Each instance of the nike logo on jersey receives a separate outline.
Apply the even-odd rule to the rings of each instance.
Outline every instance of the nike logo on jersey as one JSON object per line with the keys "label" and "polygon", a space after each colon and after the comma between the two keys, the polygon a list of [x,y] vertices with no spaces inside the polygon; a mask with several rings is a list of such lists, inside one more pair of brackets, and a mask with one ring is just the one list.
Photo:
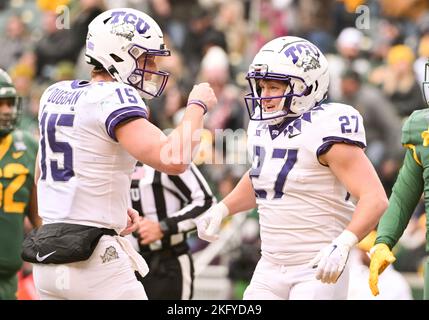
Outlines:
{"label": "nike logo on jersey", "polygon": [[293,134],[289,134],[289,136],[287,137],[291,138],[295,137],[301,134],[301,132],[300,132]]}
{"label": "nike logo on jersey", "polygon": [[52,252],[41,257],[39,256],[39,252],[37,252],[36,256],[36,260],[39,262],[43,262],[45,260],[50,256],[56,252],[56,250]]}
{"label": "nike logo on jersey", "polygon": [[13,159],[17,159],[21,157],[24,153],[23,151],[19,152],[12,152],[12,155]]}

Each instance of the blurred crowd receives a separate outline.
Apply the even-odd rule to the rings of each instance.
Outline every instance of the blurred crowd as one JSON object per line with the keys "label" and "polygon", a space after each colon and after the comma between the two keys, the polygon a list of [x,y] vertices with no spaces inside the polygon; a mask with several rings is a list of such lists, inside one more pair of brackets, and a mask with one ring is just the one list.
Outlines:
{"label": "blurred crowd", "polygon": [[[229,193],[249,165],[246,154],[245,134],[248,121],[248,116],[243,97],[249,91],[245,76],[250,60],[265,42],[282,35],[294,35],[306,38],[317,45],[328,58],[331,73],[329,99],[352,105],[363,115],[367,138],[367,153],[374,165],[389,195],[404,154],[400,141],[402,122],[415,110],[425,108],[421,88],[425,70],[425,63],[429,57],[429,1],[423,0],[171,0],[7,0],[0,3],[0,46],[2,50],[0,57],[0,67],[8,71],[24,101],[24,113],[20,126],[38,136],[37,117],[40,97],[44,89],[53,82],[71,79],[89,79],[90,67],[85,62],[83,51],[88,24],[93,18],[106,9],[129,6],[146,12],[160,24],[170,50],[174,51],[171,57],[159,60],[159,68],[171,73],[166,89],[161,97],[147,102],[151,111],[151,121],[161,128],[168,129],[179,120],[189,92],[195,82],[209,82],[214,89],[218,99],[218,106],[206,116],[204,139],[196,162],[218,196],[222,198]],[[400,271],[421,272],[421,262],[424,255],[424,205],[417,207],[414,217],[401,242],[395,267]],[[236,262],[236,266],[253,269],[249,264]],[[249,274],[245,270],[240,273],[235,267],[235,274]],[[257,260],[249,258],[248,249],[244,254],[248,260]],[[226,129],[230,130],[228,136],[221,132]]]}

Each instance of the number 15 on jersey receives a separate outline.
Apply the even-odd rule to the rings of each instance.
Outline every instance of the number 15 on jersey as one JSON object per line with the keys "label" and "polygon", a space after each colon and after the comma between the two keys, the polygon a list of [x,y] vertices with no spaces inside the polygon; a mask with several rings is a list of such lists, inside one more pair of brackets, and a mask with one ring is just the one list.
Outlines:
{"label": "number 15 on jersey", "polygon": [[[45,181],[49,170],[54,181],[68,181],[74,176],[73,165],[73,150],[70,144],[64,141],[58,141],[56,135],[57,132],[62,130],[63,127],[73,127],[75,114],[61,114],[55,113],[49,114],[45,111],[42,115],[40,123],[41,127],[41,157],[40,161],[41,165],[41,179]],[[50,154],[54,154],[58,155],[56,159],[47,157]],[[63,157],[62,161],[57,160],[59,157]]]}

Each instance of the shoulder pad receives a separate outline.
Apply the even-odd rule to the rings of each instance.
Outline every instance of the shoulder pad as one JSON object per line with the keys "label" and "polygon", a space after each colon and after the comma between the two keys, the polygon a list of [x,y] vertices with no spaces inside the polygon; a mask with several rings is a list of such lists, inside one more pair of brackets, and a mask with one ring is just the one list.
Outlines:
{"label": "shoulder pad", "polygon": [[341,103],[325,103],[327,104],[323,104],[319,107],[323,108],[323,113],[328,115],[337,114],[343,113],[341,114],[349,113],[347,114],[353,113],[351,114],[355,113],[359,114],[359,111],[350,105]]}
{"label": "shoulder pad", "polygon": [[429,109],[424,109],[422,110],[417,110],[412,113],[409,117],[404,124],[402,128],[402,134],[401,143],[403,144],[422,145],[423,143],[422,133],[428,130],[429,124]]}
{"label": "shoulder pad", "polygon": [[88,89],[87,96],[88,102],[95,103],[99,101],[103,101],[111,96],[119,102],[117,90],[120,91],[123,96],[125,88],[129,92],[130,92],[138,98],[139,97],[138,93],[136,89],[128,85],[118,82],[98,82],[92,84]]}

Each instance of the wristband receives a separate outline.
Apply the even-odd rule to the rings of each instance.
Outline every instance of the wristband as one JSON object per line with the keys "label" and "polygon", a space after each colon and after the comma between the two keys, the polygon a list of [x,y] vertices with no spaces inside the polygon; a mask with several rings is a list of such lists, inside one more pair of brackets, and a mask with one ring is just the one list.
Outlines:
{"label": "wristband", "polygon": [[194,104],[199,106],[203,108],[204,112],[204,114],[206,114],[208,110],[207,106],[203,101],[194,99],[189,101],[188,100],[187,106],[192,105],[190,104]]}

